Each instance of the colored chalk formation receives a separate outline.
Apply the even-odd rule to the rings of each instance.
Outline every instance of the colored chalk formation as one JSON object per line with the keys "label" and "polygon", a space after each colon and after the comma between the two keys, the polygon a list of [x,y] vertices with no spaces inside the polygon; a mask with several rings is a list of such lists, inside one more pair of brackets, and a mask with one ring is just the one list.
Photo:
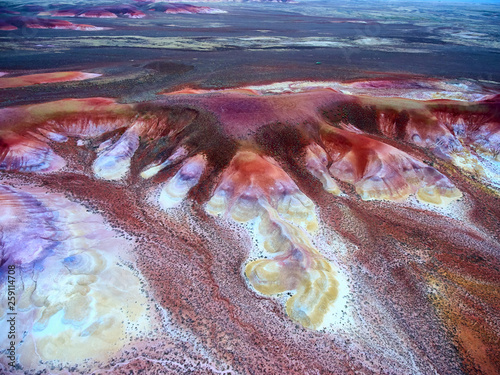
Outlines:
{"label": "colored chalk formation", "polygon": [[[125,346],[138,331],[147,332],[153,328],[148,320],[146,296],[141,291],[141,279],[128,268],[126,263],[131,261],[132,242],[124,239],[109,227],[99,215],[89,213],[84,207],[68,200],[63,195],[32,187],[12,188],[2,184],[0,189],[3,260],[8,263],[17,265],[17,333],[23,332],[23,340],[17,347],[17,362],[25,368],[37,368],[39,361],[63,360],[70,363],[82,363],[87,358],[105,360]],[[2,303],[0,314],[4,325],[9,312]]]}
{"label": "colored chalk formation", "polygon": [[[413,92],[423,87],[399,82],[393,97],[386,95],[391,85],[383,81],[331,85],[297,83],[222,90],[179,90],[145,104],[120,104],[109,98],[72,99],[0,109],[0,225],[2,236],[2,267],[16,263],[24,281],[18,288],[18,330],[25,332],[25,339],[17,344],[18,361],[22,369],[43,370],[50,362],[90,371],[114,362],[126,367],[149,360],[166,367],[172,348],[181,345],[189,357],[211,361],[223,341],[240,348],[255,340],[242,354],[252,364],[262,345],[279,354],[291,350],[317,352],[317,358],[307,358],[327,371],[332,360],[347,368],[341,353],[370,353],[377,363],[375,372],[424,373],[435,365],[456,371],[455,362],[439,362],[444,353],[454,353],[450,339],[467,346],[470,338],[485,346],[498,336],[483,319],[479,331],[463,316],[494,307],[496,283],[487,278],[497,275],[499,245],[487,234],[496,227],[477,212],[497,209],[499,136],[498,97],[474,100],[424,100]],[[471,358],[471,362],[494,366],[484,353]],[[222,355],[217,361],[236,366],[234,358]],[[0,324],[6,325],[7,311],[2,307]],[[340,86],[359,91],[359,95],[341,91]],[[446,87],[434,82],[424,89]]]}
{"label": "colored chalk formation", "polygon": [[332,374],[500,374],[500,329],[500,94],[498,23],[499,3],[372,1],[207,0],[202,4],[160,0],[25,2],[13,0],[0,6],[0,329],[0,375],[162,374],[323,375]]}
{"label": "colored chalk formation", "polygon": [[49,6],[50,10],[46,10],[43,6],[28,5],[21,7],[17,7],[20,11],[11,11],[7,9],[0,9],[0,14],[8,16],[0,19],[0,31],[9,31],[13,32],[25,29],[42,29],[63,30],[86,31],[100,31],[113,29],[111,27],[107,27],[75,23],[67,20],[55,19],[53,18],[79,18],[113,20],[118,18],[131,19],[139,19],[146,18],[149,12],[160,12],[171,15],[182,14],[222,14],[227,13],[227,11],[211,7],[177,3],[165,3],[151,4],[147,2],[140,2],[137,6],[128,4],[96,5],[82,5],[75,7],[63,4],[52,4]]}
{"label": "colored chalk formation", "polygon": [[287,220],[303,226],[310,231],[317,229],[317,221],[313,202],[300,191],[291,178],[277,164],[274,160],[259,155],[249,151],[242,151],[237,153],[226,170],[222,175],[219,185],[207,205],[207,210],[214,215],[224,212],[230,213],[231,217],[236,221],[245,222],[259,216],[263,208],[263,200]]}
{"label": "colored chalk formation", "polygon": [[49,19],[37,17],[19,17],[11,17],[4,20],[0,20],[0,30],[7,31],[13,31],[24,28],[31,29],[44,29],[65,30],[88,31],[99,31],[108,29],[109,28],[95,26],[86,24],[76,24],[69,21]]}

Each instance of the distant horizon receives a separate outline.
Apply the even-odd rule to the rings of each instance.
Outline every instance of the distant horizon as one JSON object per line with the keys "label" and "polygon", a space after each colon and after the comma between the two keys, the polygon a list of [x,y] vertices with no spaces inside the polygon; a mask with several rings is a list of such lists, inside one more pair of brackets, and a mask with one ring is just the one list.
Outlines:
{"label": "distant horizon", "polygon": [[[478,4],[493,4],[500,5],[500,0],[372,0],[370,1],[389,3],[434,3],[432,2],[439,3],[455,3]],[[358,0],[295,0],[293,1],[300,2],[358,2]],[[253,0],[249,0],[250,3]],[[204,0],[197,0],[202,1]],[[363,0],[361,1],[367,1]]]}
{"label": "distant horizon", "polygon": [[[389,3],[453,3],[476,4],[481,4],[500,5],[500,0],[414,0],[416,1],[408,0],[372,0],[370,1]],[[0,2],[0,6],[7,4],[19,4],[21,5],[37,3],[44,3],[51,2],[48,0],[32,0],[27,3],[22,0],[5,0]],[[297,3],[318,2],[332,3],[335,2],[366,2],[367,0],[357,1],[359,0],[292,0]],[[225,3],[223,2],[231,3],[235,2],[239,3],[250,2],[271,2],[274,0],[220,0],[216,2]],[[137,1],[133,0],[126,0],[122,1],[118,0],[94,0],[95,3],[101,2],[107,4],[111,3],[128,2],[133,3]],[[201,2],[215,2],[212,0],[165,0],[165,2],[187,2],[185,3],[194,2],[192,3]],[[69,0],[65,3],[70,4],[74,3],[81,4],[83,0]]]}

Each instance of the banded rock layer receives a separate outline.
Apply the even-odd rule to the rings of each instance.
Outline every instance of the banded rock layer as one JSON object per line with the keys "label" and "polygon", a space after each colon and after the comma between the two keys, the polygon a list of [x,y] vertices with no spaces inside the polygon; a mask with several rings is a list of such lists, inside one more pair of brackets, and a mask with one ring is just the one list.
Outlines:
{"label": "banded rock layer", "polygon": [[[108,98],[71,99],[0,110],[0,168],[2,172],[2,209],[3,267],[15,263],[27,274],[74,276],[73,267],[88,281],[76,282],[86,290],[76,296],[72,288],[58,294],[47,285],[40,293],[50,297],[44,303],[25,297],[26,332],[33,332],[31,342],[48,348],[39,354],[40,363],[21,361],[23,369],[42,368],[51,360],[60,360],[62,368],[90,358],[104,365],[109,358],[123,357],[118,371],[155,366],[173,371],[172,353],[156,351],[156,340],[170,342],[173,348],[189,335],[188,356],[202,359],[182,366],[184,370],[209,371],[315,373],[348,372],[351,366],[370,372],[427,373],[432,372],[493,371],[499,334],[495,322],[499,281],[497,228],[498,208],[498,137],[500,126],[497,96],[474,102],[443,100],[433,101],[348,95],[328,86],[285,93],[252,88],[213,91],[186,90],[166,95],[152,103],[120,104]],[[19,192],[21,185],[42,186],[57,198],[61,192],[100,212],[105,220],[138,240],[123,254],[134,254],[137,280],[143,277],[160,316],[170,316],[174,331],[167,331],[156,315],[126,305],[120,308],[124,322],[140,322],[143,332],[160,326],[160,336],[141,342],[106,343],[109,328],[116,337],[126,337],[127,326],[105,320],[109,310],[98,308],[102,283],[110,283],[105,268],[122,266],[113,260],[123,252],[116,245],[74,246],[72,220],[84,227],[89,219],[85,215],[69,219],[70,213],[52,223],[55,212],[64,211],[57,200],[44,202],[38,186],[26,196]],[[97,351],[76,355],[69,345],[60,359],[53,356],[68,341],[93,346]],[[114,293],[120,306],[122,293],[136,293],[135,301],[144,298],[136,281]],[[61,341],[46,330],[59,319],[69,327]],[[16,243],[15,232],[30,240],[21,252]],[[18,343],[22,357],[29,358],[30,343]],[[134,350],[143,350],[143,357],[132,359]],[[20,225],[11,217],[27,217]],[[27,282],[21,294],[33,288]]]}

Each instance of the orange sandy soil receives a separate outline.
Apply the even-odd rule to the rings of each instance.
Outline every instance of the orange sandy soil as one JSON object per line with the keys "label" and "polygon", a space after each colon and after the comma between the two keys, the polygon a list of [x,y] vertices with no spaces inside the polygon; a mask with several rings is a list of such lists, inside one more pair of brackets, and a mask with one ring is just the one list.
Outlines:
{"label": "orange sandy soil", "polygon": [[0,78],[0,89],[7,88],[11,88],[29,86],[39,84],[86,80],[100,76],[100,74],[80,72],[76,71],[71,71],[67,72],[60,72],[46,73],[27,75],[14,77]]}

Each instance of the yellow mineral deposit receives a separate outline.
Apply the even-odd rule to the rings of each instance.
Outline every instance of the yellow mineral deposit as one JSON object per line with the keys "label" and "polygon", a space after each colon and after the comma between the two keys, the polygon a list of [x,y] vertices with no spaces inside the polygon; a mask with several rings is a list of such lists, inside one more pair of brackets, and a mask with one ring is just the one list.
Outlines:
{"label": "yellow mineral deposit", "polygon": [[[58,228],[65,235],[52,242],[51,236],[61,236],[56,232],[45,232],[46,240],[41,244],[55,244],[49,253],[42,251],[37,256],[46,256],[39,260],[40,265],[34,268],[30,277],[20,278],[16,292],[18,300],[17,311],[18,331],[28,333],[18,345],[19,364],[27,368],[37,368],[41,361],[57,361],[61,363],[80,364],[87,360],[106,361],[132,340],[140,332],[150,332],[151,325],[147,311],[148,303],[139,277],[127,264],[132,245],[128,240],[121,238],[107,226],[99,215],[90,213],[83,207],[66,199],[61,195],[47,192],[39,188],[24,187],[22,193],[9,192],[12,202],[20,208],[38,202],[35,206],[40,212],[40,221],[30,225],[49,225],[49,220],[53,220],[47,228]],[[5,231],[23,232],[32,241],[40,241],[21,222],[15,227],[4,226]],[[6,311],[2,310],[0,315],[5,316]]]}
{"label": "yellow mineral deposit", "polygon": [[237,154],[221,177],[221,181],[206,208],[208,212],[215,215],[222,214],[230,214],[235,221],[246,222],[253,220],[260,221],[259,230],[264,250],[272,254],[272,258],[255,260],[246,265],[245,272],[251,285],[259,292],[266,295],[275,295],[285,292],[295,293],[286,304],[287,315],[305,327],[315,329],[321,325],[324,317],[335,301],[338,293],[338,284],[335,273],[328,260],[321,255],[308,237],[307,231],[314,232],[318,225],[313,202],[301,192],[292,180],[275,161],[268,157],[263,157],[251,151],[244,151]]}
{"label": "yellow mineral deposit", "polygon": [[462,193],[458,189],[454,188],[441,188],[434,186],[427,186],[419,189],[416,195],[417,199],[421,201],[426,203],[430,203],[439,206],[445,206],[454,201],[462,197]]}
{"label": "yellow mineral deposit", "polygon": [[323,319],[334,303],[338,294],[338,283],[336,279],[336,273],[328,260],[321,255],[308,238],[306,232],[301,228],[293,225],[280,218],[279,214],[271,206],[264,204],[266,208],[259,226],[259,231],[264,239],[264,248],[274,256],[269,259],[260,259],[250,262],[245,269],[245,273],[253,287],[262,294],[273,295],[289,291],[296,293],[286,302],[286,310],[291,319],[297,321],[307,328],[316,329],[323,323]]}

